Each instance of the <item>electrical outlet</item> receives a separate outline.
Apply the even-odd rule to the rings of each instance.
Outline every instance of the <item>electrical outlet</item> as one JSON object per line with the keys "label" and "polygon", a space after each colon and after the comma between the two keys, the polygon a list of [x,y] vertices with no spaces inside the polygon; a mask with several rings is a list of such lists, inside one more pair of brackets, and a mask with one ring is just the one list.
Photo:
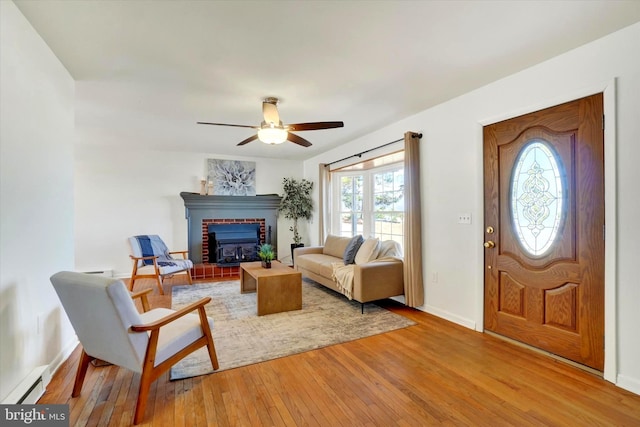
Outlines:
{"label": "electrical outlet", "polygon": [[462,214],[458,214],[458,223],[461,224],[471,224],[471,214],[469,213],[460,213]]}
{"label": "electrical outlet", "polygon": [[433,272],[431,278],[433,283],[438,283],[438,272]]}

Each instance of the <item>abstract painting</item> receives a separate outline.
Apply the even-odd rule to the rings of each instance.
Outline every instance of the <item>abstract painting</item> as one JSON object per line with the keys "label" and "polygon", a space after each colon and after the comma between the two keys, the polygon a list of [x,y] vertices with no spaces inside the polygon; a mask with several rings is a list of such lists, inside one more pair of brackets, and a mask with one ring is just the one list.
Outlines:
{"label": "abstract painting", "polygon": [[208,159],[208,180],[213,181],[213,195],[220,195],[243,196],[256,196],[255,181],[255,173],[256,167],[255,162],[217,159]]}

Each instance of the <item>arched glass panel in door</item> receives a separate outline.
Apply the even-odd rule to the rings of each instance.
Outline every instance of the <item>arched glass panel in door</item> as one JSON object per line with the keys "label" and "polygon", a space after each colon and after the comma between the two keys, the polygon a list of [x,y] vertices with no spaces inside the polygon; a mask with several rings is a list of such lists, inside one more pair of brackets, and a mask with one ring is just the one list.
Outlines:
{"label": "arched glass panel in door", "polygon": [[512,172],[510,194],[511,198],[510,203],[512,222],[518,241],[527,254],[537,257],[542,256],[551,249],[559,234],[564,218],[566,185],[563,177],[561,160],[554,151],[544,140],[536,139],[526,144],[518,155]]}

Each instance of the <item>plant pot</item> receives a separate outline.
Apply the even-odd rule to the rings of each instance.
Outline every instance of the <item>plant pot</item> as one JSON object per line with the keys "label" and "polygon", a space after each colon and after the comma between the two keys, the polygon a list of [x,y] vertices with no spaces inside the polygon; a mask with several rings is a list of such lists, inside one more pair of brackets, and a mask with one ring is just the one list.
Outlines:
{"label": "plant pot", "polygon": [[272,266],[272,262],[270,261],[261,261],[261,264],[263,268],[265,268],[270,269]]}
{"label": "plant pot", "polygon": [[294,249],[300,247],[304,247],[304,244],[302,243],[299,244],[293,243],[291,245],[291,254],[292,264],[294,264]]}

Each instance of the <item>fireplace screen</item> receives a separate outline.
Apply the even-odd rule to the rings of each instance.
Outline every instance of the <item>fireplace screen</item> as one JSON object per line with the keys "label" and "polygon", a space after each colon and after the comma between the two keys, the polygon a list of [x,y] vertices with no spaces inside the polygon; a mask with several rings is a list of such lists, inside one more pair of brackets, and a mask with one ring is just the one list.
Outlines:
{"label": "fireplace screen", "polygon": [[235,263],[247,261],[257,261],[257,249],[255,244],[238,244],[234,243],[232,244],[221,244],[218,249],[216,262],[219,264],[223,264],[227,265],[230,263]]}
{"label": "fireplace screen", "polygon": [[254,223],[246,224],[210,224],[208,227],[209,263],[215,263],[220,266],[229,266],[238,265],[242,262],[259,261],[258,253],[260,242],[260,223]]}

